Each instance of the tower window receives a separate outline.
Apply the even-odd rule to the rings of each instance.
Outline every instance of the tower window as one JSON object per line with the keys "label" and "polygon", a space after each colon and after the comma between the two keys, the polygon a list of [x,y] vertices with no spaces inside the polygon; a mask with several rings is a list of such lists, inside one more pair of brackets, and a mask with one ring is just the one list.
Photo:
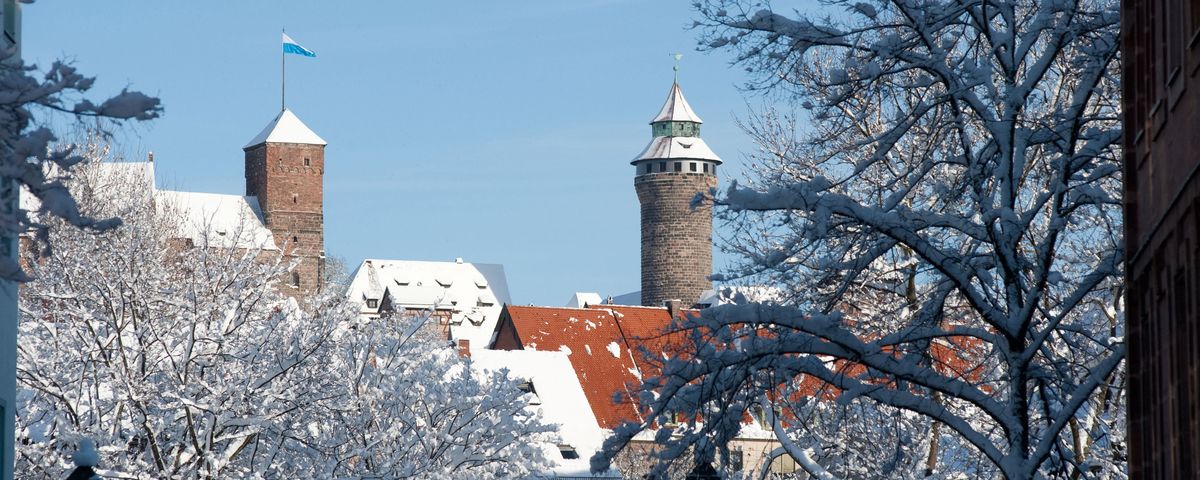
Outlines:
{"label": "tower window", "polygon": [[674,172],[682,172],[682,162],[675,162],[674,165]]}
{"label": "tower window", "polygon": [[292,272],[292,286],[297,287],[301,286],[300,285],[300,274],[297,272]]}
{"label": "tower window", "polygon": [[659,162],[659,172],[665,172],[667,171],[666,166],[666,162]]}
{"label": "tower window", "polygon": [[704,163],[703,166],[703,171],[704,173],[708,173],[709,171],[709,165],[706,163]]}
{"label": "tower window", "polygon": [[293,202],[294,204],[298,203],[298,194],[293,193]]}
{"label": "tower window", "polygon": [[694,162],[690,162],[690,171],[692,172],[696,172],[697,170],[697,164]]}
{"label": "tower window", "polygon": [[306,157],[305,159],[304,157],[304,166],[310,166],[310,159]]}
{"label": "tower window", "polygon": [[292,240],[293,244],[294,245],[298,245],[298,241],[299,242],[298,236],[293,236]]}

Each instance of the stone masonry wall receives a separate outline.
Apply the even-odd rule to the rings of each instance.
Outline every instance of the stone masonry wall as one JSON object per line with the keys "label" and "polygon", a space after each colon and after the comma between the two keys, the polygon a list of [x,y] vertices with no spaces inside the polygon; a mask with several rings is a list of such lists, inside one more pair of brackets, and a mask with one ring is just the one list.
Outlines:
{"label": "stone masonry wall", "polygon": [[674,172],[644,174],[635,177],[635,187],[641,206],[641,304],[647,306],[661,306],[665,300],[680,299],[688,306],[694,304],[703,292],[712,287],[708,277],[712,272],[712,207],[707,205],[691,209],[691,202],[697,193],[706,192],[717,185],[717,176],[710,174]]}
{"label": "stone masonry wall", "polygon": [[[246,149],[246,195],[257,196],[267,227],[272,231],[277,245],[290,258],[299,258],[300,263],[292,272],[299,275],[298,293],[306,294],[320,289],[324,274],[323,196],[324,146],[319,145],[281,143],[266,143]],[[296,277],[282,279],[282,285],[294,286]]]}

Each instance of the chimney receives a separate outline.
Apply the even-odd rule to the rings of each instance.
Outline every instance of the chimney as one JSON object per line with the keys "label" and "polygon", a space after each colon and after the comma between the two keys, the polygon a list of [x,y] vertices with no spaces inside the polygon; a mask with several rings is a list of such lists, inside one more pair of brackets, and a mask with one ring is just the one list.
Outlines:
{"label": "chimney", "polygon": [[458,352],[460,357],[464,357],[468,358],[471,356],[470,352],[469,339],[458,339]]}
{"label": "chimney", "polygon": [[148,152],[147,158],[148,162],[153,163],[154,161],[154,153],[152,152]]}
{"label": "chimney", "polygon": [[671,318],[674,319],[681,310],[682,305],[682,301],[679,299],[671,299],[669,300],[665,300],[664,303]]}

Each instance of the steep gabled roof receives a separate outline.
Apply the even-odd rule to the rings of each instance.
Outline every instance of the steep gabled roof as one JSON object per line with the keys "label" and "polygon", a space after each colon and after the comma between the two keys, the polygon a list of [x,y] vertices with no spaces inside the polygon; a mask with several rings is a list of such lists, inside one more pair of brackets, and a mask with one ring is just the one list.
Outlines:
{"label": "steep gabled roof", "polygon": [[672,86],[666,101],[658,114],[651,122],[652,123],[671,121],[681,121],[699,123],[703,122],[694,112],[684,97],[677,81]]}
{"label": "steep gabled roof", "polygon": [[[634,360],[634,354],[625,343],[616,319],[609,310],[587,308],[523,307],[510,305],[505,308],[524,349],[544,351],[560,351],[567,354],[598,424],[603,428],[614,428],[626,421],[639,419],[638,409],[628,398],[640,385],[641,375]],[[618,402],[617,396],[626,397]]]}
{"label": "steep gabled roof", "polygon": [[292,112],[285,108],[255,137],[242,148],[249,148],[266,142],[277,143],[291,143],[321,145],[326,145],[325,141],[309,128]]}

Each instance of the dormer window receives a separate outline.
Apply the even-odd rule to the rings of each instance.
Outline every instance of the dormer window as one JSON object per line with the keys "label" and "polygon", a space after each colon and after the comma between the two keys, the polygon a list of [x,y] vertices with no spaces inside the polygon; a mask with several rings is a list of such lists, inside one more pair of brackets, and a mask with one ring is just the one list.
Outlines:
{"label": "dormer window", "polygon": [[366,303],[367,307],[373,309],[378,308],[378,299],[367,299]]}
{"label": "dormer window", "polygon": [[569,445],[562,444],[558,446],[561,455],[563,459],[579,459],[580,457],[577,451],[574,447]]}
{"label": "dormer window", "polygon": [[541,405],[540,397],[537,392],[531,380],[525,380],[518,384],[518,389],[524,393],[530,394],[532,397],[529,404],[532,405]]}

